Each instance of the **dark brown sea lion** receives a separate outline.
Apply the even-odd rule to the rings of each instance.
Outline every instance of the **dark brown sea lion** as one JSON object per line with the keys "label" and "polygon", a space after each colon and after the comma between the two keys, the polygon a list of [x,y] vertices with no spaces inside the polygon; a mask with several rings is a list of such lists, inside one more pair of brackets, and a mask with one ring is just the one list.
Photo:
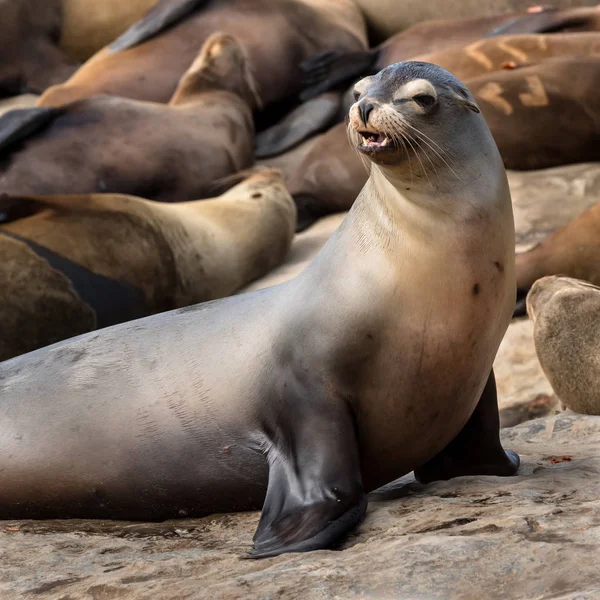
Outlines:
{"label": "dark brown sea lion", "polygon": [[[519,458],[501,447],[493,361],[514,307],[514,227],[506,174],[490,132],[466,88],[446,71],[423,63],[399,63],[360,83],[350,116],[355,143],[371,164],[371,178],[339,229],[301,275],[281,285],[109,328],[0,364],[0,516],[6,518],[41,517],[96,517],[154,519],[258,508],[265,503],[254,541],[254,558],[329,547],[360,521],[366,510],[366,492],[413,470],[421,482],[478,474],[509,476],[517,471]],[[451,163],[434,168],[412,166],[407,152],[394,142],[409,124],[451,150]]]}
{"label": "dark brown sea lion", "polygon": [[65,83],[48,90],[40,101],[40,106],[57,106],[96,94],[107,94],[148,101],[167,102],[173,93],[178,81],[208,37],[217,30],[236,36],[248,56],[250,69],[256,81],[261,103],[265,106],[293,95],[299,91],[301,83],[300,63],[314,53],[328,49],[358,51],[366,49],[366,35],[363,17],[352,0],[202,0],[161,0],[154,8],[120,38],[94,56]]}
{"label": "dark brown sea lion", "polygon": [[75,196],[0,196],[0,210],[5,220],[0,225],[0,247],[3,259],[0,268],[0,361],[95,329],[160,312],[229,295],[281,263],[290,245],[295,225],[295,208],[279,172],[265,168],[218,198],[174,204],[161,204],[130,196],[104,194]]}
{"label": "dark brown sea lion", "polygon": [[78,62],[68,57],[58,46],[62,21],[62,0],[0,0],[0,98],[30,92],[40,93],[50,86],[67,80],[75,71],[78,66]]}
{"label": "dark brown sea lion", "polygon": [[449,71],[459,78],[468,81],[477,77],[502,69],[513,69],[519,66],[537,62],[550,58],[563,57],[587,57],[600,55],[600,32],[562,33],[521,35],[511,35],[481,39],[465,47],[455,46],[421,56],[417,59],[435,64]]}
{"label": "dark brown sea lion", "polygon": [[600,82],[600,56],[586,57],[574,56],[570,57],[548,59],[525,67],[499,71],[467,81],[469,88],[476,98],[496,141],[507,168],[520,170],[545,168],[573,163],[600,160],[600,96],[597,92]]}
{"label": "dark brown sea lion", "polygon": [[9,112],[0,119],[0,192],[20,194],[124,193],[160,201],[179,201],[213,196],[213,181],[252,165],[253,158],[253,128],[251,106],[254,100],[254,83],[241,48],[230,35],[215,34],[208,39],[199,56],[183,77],[169,105],[105,96],[98,96],[75,102],[59,109],[41,108]]}
{"label": "dark brown sea lion", "polygon": [[532,249],[516,255],[516,274],[518,294],[517,308],[515,312],[517,316],[525,314],[525,300],[528,292],[536,280],[549,275],[561,275],[580,280],[584,280],[596,285],[600,285],[600,203],[595,205],[552,234]]}
{"label": "dark brown sea lion", "polygon": [[[364,52],[328,52],[313,56],[302,65],[305,76],[304,83],[307,89],[302,92],[302,97],[308,99],[345,83],[350,83],[358,77],[374,73],[393,63],[409,59],[421,60],[434,63],[447,68],[457,64],[456,56],[466,44],[473,44],[466,60],[471,57],[487,66],[490,60],[486,55],[486,49],[496,47],[497,42],[491,41],[491,46],[486,38],[501,35],[532,34],[561,31],[582,32],[600,31],[600,8],[579,8],[562,10],[548,9],[532,12],[522,11],[514,14],[469,17],[426,21],[418,24],[389,38],[378,47]],[[444,52],[450,47],[454,57],[449,64]],[[438,62],[440,58],[447,60],[445,64]],[[516,56],[512,55],[507,60],[514,60]],[[426,53],[436,53],[429,58]],[[456,77],[464,76],[456,72]]]}
{"label": "dark brown sea lion", "polygon": [[[357,4],[363,9],[374,38],[380,41],[390,37],[400,31],[423,21],[434,19],[447,19],[464,17],[494,15],[529,10],[535,13],[542,8],[532,0],[406,0],[400,2],[395,0],[357,0]],[[558,9],[592,7],[597,5],[597,0],[552,0],[549,5]],[[513,30],[509,33],[517,33]]]}
{"label": "dark brown sea lion", "polygon": [[543,278],[535,282],[527,298],[527,311],[534,324],[534,339],[536,352],[543,370],[557,396],[564,406],[578,413],[600,415],[600,365],[598,359],[600,344],[600,288],[587,282],[565,277],[552,276]]}

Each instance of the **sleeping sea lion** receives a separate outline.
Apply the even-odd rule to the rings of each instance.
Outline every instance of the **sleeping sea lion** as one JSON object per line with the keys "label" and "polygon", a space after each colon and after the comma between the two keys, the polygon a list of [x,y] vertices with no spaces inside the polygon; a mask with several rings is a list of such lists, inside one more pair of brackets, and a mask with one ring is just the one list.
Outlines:
{"label": "sleeping sea lion", "polygon": [[106,94],[156,102],[167,102],[172,95],[179,79],[209,36],[218,30],[236,36],[249,58],[249,68],[257,83],[259,102],[253,107],[266,106],[292,96],[300,89],[301,76],[299,64],[314,53],[329,49],[355,51],[366,50],[367,42],[364,19],[352,0],[216,0],[160,0],[156,6],[113,43],[96,54],[65,83],[47,90],[40,100],[39,106],[57,106],[97,94]]}
{"label": "sleeping sea lion", "polygon": [[525,313],[525,297],[536,280],[545,276],[560,275],[575,279],[587,281],[595,285],[600,285],[600,203],[598,203],[559,229],[529,251],[516,255],[517,300],[516,317]]}
{"label": "sleeping sea lion", "polygon": [[500,151],[507,168],[521,170],[546,168],[573,163],[594,161],[600,159],[600,96],[596,93],[600,83],[600,56],[573,56],[547,59],[528,66],[494,72],[468,81],[468,87],[477,99]]}
{"label": "sleeping sea lion", "polygon": [[85,61],[102,48],[113,41],[157,4],[158,0],[92,0],[62,0],[62,19],[59,46],[67,55],[80,61]]}
{"label": "sleeping sea lion", "polygon": [[600,55],[600,32],[575,33],[526,34],[495,37],[479,40],[467,46],[455,46],[421,56],[417,59],[435,64],[449,71],[459,78],[468,81],[477,77],[502,69],[513,69],[519,66],[537,62],[550,58],[561,57],[587,57]]}
{"label": "sleeping sea lion", "polygon": [[[413,470],[421,482],[475,474],[510,476],[518,469],[519,457],[501,448],[493,360],[514,308],[514,227],[506,174],[494,141],[471,95],[460,81],[438,67],[421,63],[399,63],[359,83],[350,116],[354,142],[371,167],[370,179],[343,223],[301,275],[280,285],[104,329],[0,364],[0,516],[4,518],[89,517],[152,519],[263,508],[254,543],[254,558],[329,547],[360,521],[366,511],[366,492]],[[449,149],[450,162],[430,162],[398,143],[412,127]]]}
{"label": "sleeping sea lion", "polygon": [[536,352],[543,370],[557,396],[564,406],[578,413],[600,415],[600,366],[598,360],[600,333],[600,323],[598,316],[600,309],[600,288],[587,282],[565,277],[549,276],[536,281],[527,297],[527,311],[534,324],[534,339]]}
{"label": "sleeping sea lion", "polygon": [[[579,32],[600,32],[600,9],[595,7],[558,10],[545,8],[533,12],[527,11],[502,15],[480,16],[424,21],[394,35],[375,48],[361,52],[330,51],[318,54],[306,60],[301,66],[305,74],[302,98],[308,99],[344,84],[350,84],[358,77],[375,73],[393,63],[409,59],[431,62],[445,68],[470,63],[491,69],[505,61],[524,60],[522,51],[514,52],[505,58],[496,57],[502,46],[503,40],[486,39],[505,35],[555,33],[560,31]],[[460,78],[479,75],[485,72],[480,70],[473,75],[456,70],[451,72]],[[531,51],[535,44],[529,43],[525,49]],[[449,57],[444,53],[451,48]],[[529,60],[538,58],[532,55]]]}
{"label": "sleeping sea lion", "polygon": [[1,0],[0,5],[0,98],[27,93],[40,93],[50,86],[66,81],[77,69],[79,63],[60,50],[58,46],[62,21],[62,0]]}
{"label": "sleeping sea lion", "polygon": [[96,96],[55,109],[41,108],[9,112],[0,119],[0,192],[23,194],[123,193],[161,201],[181,201],[214,196],[212,185],[215,180],[251,166],[253,159],[253,125],[250,105],[254,102],[254,83],[241,48],[232,36],[216,33],[208,39],[199,56],[181,79],[169,105],[105,96]]}
{"label": "sleeping sea lion", "polygon": [[[355,0],[365,14],[373,38],[379,41],[386,39],[400,31],[422,21],[433,19],[448,19],[452,18],[500,14],[528,10],[534,13],[539,12],[543,7],[534,5],[534,0],[404,0],[400,3],[396,0]],[[598,4],[597,0],[553,0],[549,3],[553,8],[560,9],[588,7],[593,7]]]}
{"label": "sleeping sea lion", "polygon": [[0,196],[0,210],[6,221],[0,225],[0,246],[3,259],[0,268],[0,292],[2,317],[0,321],[0,361],[95,329],[160,312],[229,295],[281,263],[290,245],[295,224],[295,207],[278,171],[263,169],[218,198],[167,205],[129,196],[105,194],[74,196]]}

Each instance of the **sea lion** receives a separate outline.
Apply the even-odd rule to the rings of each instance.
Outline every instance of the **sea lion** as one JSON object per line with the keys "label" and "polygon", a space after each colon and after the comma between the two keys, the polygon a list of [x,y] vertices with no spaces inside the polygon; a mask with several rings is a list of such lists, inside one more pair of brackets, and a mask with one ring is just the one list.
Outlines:
{"label": "sea lion", "polygon": [[600,288],[587,282],[565,277],[549,276],[536,281],[527,297],[527,311],[534,324],[534,339],[536,352],[543,370],[556,394],[564,406],[578,413],[600,415],[600,396],[599,392],[600,368],[598,361],[598,354],[600,335],[600,323],[598,316],[600,309]]}
{"label": "sea lion", "polygon": [[546,168],[573,163],[594,161],[600,159],[600,98],[596,92],[600,83],[600,56],[549,58],[526,67],[499,71],[467,81],[469,88],[477,100],[494,137],[507,168],[521,170]]}
{"label": "sea lion", "polygon": [[529,290],[536,280],[549,275],[561,275],[580,280],[584,280],[596,285],[600,285],[600,203],[598,203],[559,229],[529,251],[516,255],[517,302],[516,317],[525,313],[525,299]]}
{"label": "sea lion", "polygon": [[5,222],[0,225],[0,243],[3,259],[0,269],[1,290],[0,361],[88,331],[156,313],[229,295],[281,263],[290,245],[295,225],[295,207],[278,171],[263,168],[218,198],[167,205],[129,196],[105,194],[74,196],[4,196],[0,198],[0,212],[4,212]]}
{"label": "sea lion", "polygon": [[66,54],[82,62],[88,59],[94,54],[113,41],[157,4],[158,0],[95,0],[91,2],[87,0],[62,0],[62,19],[59,46]]}
{"label": "sea lion", "polygon": [[60,36],[62,19],[62,0],[0,0],[0,98],[31,92],[40,93],[53,84],[62,83],[72,75],[79,65],[77,61],[69,57],[58,48],[58,40]]}
{"label": "sea lion", "polygon": [[[442,2],[438,0],[403,0],[402,4],[394,0],[356,0],[366,17],[373,39],[380,41],[390,37],[400,31],[422,21],[433,19],[446,19],[462,17],[492,15],[527,10],[538,12],[542,7],[534,6],[532,0],[446,0]],[[560,9],[586,7],[592,7],[597,5],[597,0],[553,0],[551,4],[553,8]]]}
{"label": "sea lion", "polygon": [[181,201],[213,196],[213,181],[251,166],[253,159],[253,125],[250,105],[254,100],[254,83],[241,48],[232,36],[216,33],[207,40],[200,54],[185,74],[168,105],[98,95],[57,109],[41,108],[9,112],[0,119],[0,191],[16,194],[124,193],[161,201]]}
{"label": "sea lion", "polygon": [[[520,459],[501,447],[492,363],[514,308],[514,231],[509,191],[500,155],[473,98],[459,80],[437,67],[421,63],[399,63],[360,83],[350,116],[355,144],[371,165],[370,180],[336,233],[299,277],[277,286],[111,327],[0,364],[0,516],[6,518],[75,516],[148,519],[254,509],[265,503],[254,541],[253,557],[329,547],[364,517],[367,492],[413,470],[421,482],[475,474],[514,475]],[[451,163],[426,167],[395,143],[412,126],[451,150]]]}
{"label": "sea lion", "polygon": [[[600,32],[600,9],[596,7],[559,10],[544,8],[534,12],[526,11],[503,15],[475,16],[427,21],[415,25],[394,35],[375,48],[361,52],[332,51],[318,54],[306,60],[301,66],[305,74],[302,98],[308,99],[343,84],[350,84],[358,77],[375,73],[391,64],[409,59],[431,62],[449,70],[459,78],[473,77],[487,72],[481,68],[491,70],[506,61],[523,60],[523,50],[538,52],[530,60],[538,59],[544,43],[538,47],[530,41],[525,47],[500,58],[496,56],[502,49],[504,37],[499,40],[487,39],[505,35],[555,33],[559,31],[582,32]],[[478,65],[480,70],[473,74],[451,69],[471,62],[471,68]],[[574,54],[574,52],[564,52],[561,47],[560,53]]]}
{"label": "sea lion", "polygon": [[156,102],[167,102],[172,95],[179,79],[208,37],[216,31],[228,33],[236,37],[248,55],[250,70],[256,80],[260,101],[256,105],[266,106],[296,94],[301,85],[300,63],[316,52],[329,49],[361,51],[367,48],[365,24],[361,13],[351,0],[204,0],[160,0],[156,6],[112,44],[99,52],[86,63],[65,84],[48,89],[40,100],[39,106],[57,106],[97,94],[106,94]]}
{"label": "sea lion", "polygon": [[502,36],[479,40],[465,47],[457,46],[420,56],[418,60],[435,64],[449,71],[462,80],[468,80],[502,69],[512,69],[549,58],[582,56],[586,57],[600,55],[600,32],[595,32],[562,33]]}

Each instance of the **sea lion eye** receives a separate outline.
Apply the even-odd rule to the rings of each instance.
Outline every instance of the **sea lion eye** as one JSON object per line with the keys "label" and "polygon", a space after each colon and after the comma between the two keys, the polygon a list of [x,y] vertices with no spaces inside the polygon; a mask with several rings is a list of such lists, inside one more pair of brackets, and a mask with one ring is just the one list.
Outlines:
{"label": "sea lion eye", "polygon": [[412,100],[416,102],[420,106],[423,108],[431,108],[435,103],[436,99],[432,96],[428,94],[418,94],[413,96]]}
{"label": "sea lion eye", "polygon": [[357,102],[360,96],[361,95],[359,91],[355,90],[353,93],[354,100]]}

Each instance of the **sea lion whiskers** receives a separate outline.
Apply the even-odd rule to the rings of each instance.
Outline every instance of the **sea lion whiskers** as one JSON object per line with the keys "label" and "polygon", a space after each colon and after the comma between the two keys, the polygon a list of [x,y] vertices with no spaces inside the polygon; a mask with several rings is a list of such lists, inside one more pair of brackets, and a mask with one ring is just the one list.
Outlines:
{"label": "sea lion whiskers", "polygon": [[367,172],[367,173],[371,173],[372,162],[365,156],[356,149],[360,143],[360,134],[354,129],[348,120],[346,127],[348,139],[350,145],[356,153]]}

